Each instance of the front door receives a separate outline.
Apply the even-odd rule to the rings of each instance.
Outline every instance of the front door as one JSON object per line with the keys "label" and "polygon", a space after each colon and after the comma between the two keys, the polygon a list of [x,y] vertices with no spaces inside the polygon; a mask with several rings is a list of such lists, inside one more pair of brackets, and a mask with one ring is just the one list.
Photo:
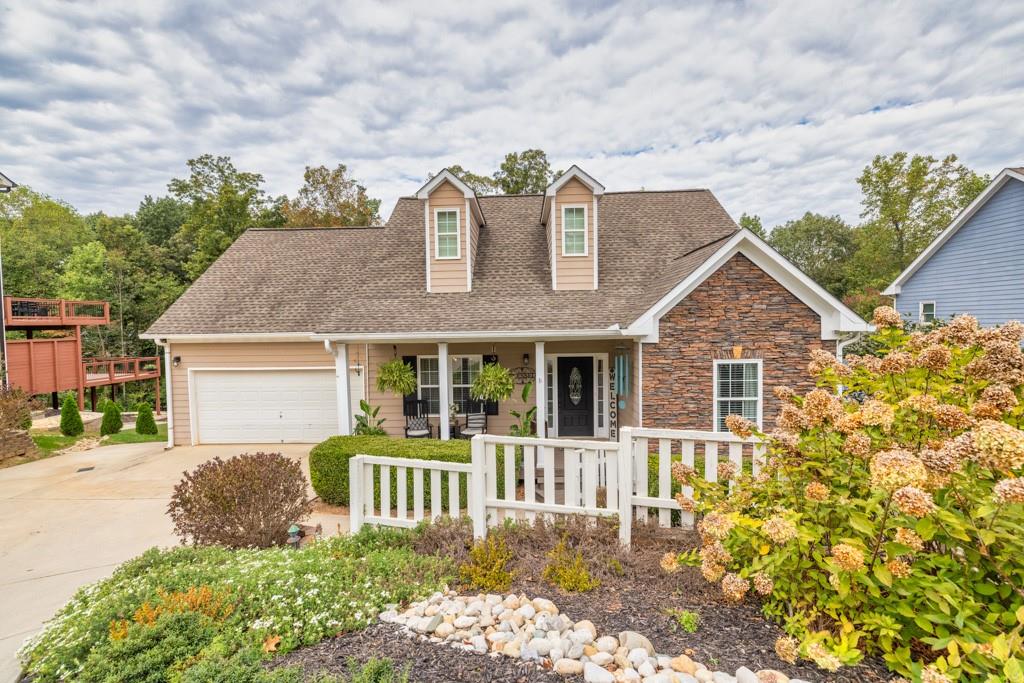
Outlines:
{"label": "front door", "polygon": [[558,401],[557,408],[558,436],[594,436],[594,412],[593,357],[558,357]]}

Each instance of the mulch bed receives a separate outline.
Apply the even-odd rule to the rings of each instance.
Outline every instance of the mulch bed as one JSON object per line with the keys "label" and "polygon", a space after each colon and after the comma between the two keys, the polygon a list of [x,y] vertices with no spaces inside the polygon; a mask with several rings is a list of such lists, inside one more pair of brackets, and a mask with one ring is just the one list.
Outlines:
{"label": "mulch bed", "polygon": [[[501,532],[516,560],[512,592],[550,599],[573,620],[591,619],[600,634],[617,635],[621,630],[634,630],[648,637],[658,652],[672,656],[683,652],[712,669],[733,673],[743,665],[753,670],[776,669],[794,678],[832,683],[884,683],[893,677],[880,659],[866,659],[857,667],[844,667],[831,675],[804,661],[792,666],[776,656],[773,643],[785,633],[761,614],[757,600],[751,597],[739,605],[725,602],[719,587],[704,580],[698,568],[684,566],[669,575],[659,565],[665,552],[679,552],[698,546],[695,532],[635,526],[631,551],[620,549],[614,529],[570,519],[556,526],[539,522],[533,528],[517,525]],[[573,681],[505,657],[488,657],[409,639],[393,624],[379,624],[360,632],[343,635],[275,660],[275,666],[299,663],[311,674],[319,670],[345,672],[350,657],[364,663],[373,657],[389,657],[399,666],[411,665],[411,680],[467,682]],[[545,582],[541,576],[548,552],[563,536],[571,547],[581,549],[592,573],[602,584],[588,593],[565,593]],[[416,551],[450,556],[460,563],[467,555],[468,528],[454,524],[435,524],[415,543]],[[687,609],[701,615],[697,632],[688,634],[678,627],[668,610]]]}

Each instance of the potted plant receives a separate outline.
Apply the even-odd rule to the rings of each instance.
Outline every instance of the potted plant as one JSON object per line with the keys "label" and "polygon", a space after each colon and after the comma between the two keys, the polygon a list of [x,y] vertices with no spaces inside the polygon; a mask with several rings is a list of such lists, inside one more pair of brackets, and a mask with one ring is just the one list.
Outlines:
{"label": "potted plant", "polygon": [[354,432],[355,435],[371,436],[380,436],[387,435],[382,425],[386,419],[377,417],[382,406],[371,406],[367,401],[360,399],[359,404],[362,414],[355,416],[356,426]]}
{"label": "potted plant", "polygon": [[510,410],[510,414],[519,421],[510,427],[510,435],[523,437],[534,436],[536,433],[536,420],[537,406],[528,404],[533,387],[533,382],[527,382],[523,387],[521,394],[522,402],[529,407],[523,411]]}
{"label": "potted plant", "polygon": [[416,374],[413,367],[398,357],[379,366],[376,385],[379,391],[392,393],[403,396],[416,392],[417,384]]}
{"label": "potted plant", "polygon": [[496,363],[489,363],[484,365],[470,388],[470,394],[473,399],[481,401],[492,401],[497,402],[507,400],[512,394],[514,390],[514,380],[510,371],[506,368]]}

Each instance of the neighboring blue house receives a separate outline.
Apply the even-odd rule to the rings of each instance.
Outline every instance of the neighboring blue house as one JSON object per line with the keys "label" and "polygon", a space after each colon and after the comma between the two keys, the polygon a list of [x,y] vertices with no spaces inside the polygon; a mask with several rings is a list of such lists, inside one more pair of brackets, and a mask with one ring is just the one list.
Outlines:
{"label": "neighboring blue house", "polygon": [[985,326],[1005,323],[1010,320],[1024,321],[1024,168],[1009,168],[1002,171],[992,182],[898,277],[883,293],[895,297],[895,307],[903,316],[916,322],[927,322],[934,318],[948,319],[957,314],[973,314]]}

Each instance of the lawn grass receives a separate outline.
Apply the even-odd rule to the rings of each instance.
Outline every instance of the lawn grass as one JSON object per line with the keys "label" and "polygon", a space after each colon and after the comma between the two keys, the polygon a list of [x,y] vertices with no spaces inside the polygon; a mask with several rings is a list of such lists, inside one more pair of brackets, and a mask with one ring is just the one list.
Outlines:
{"label": "lawn grass", "polygon": [[158,442],[167,440],[167,427],[166,423],[157,423],[158,430],[157,434],[139,434],[135,432],[134,427],[124,429],[119,433],[107,436],[102,439],[101,445],[131,444],[135,443]]}
{"label": "lawn grass", "polygon": [[75,443],[86,435],[70,436],[65,436],[58,431],[32,431],[31,437],[39,450],[42,457],[47,457],[59,450],[69,447]]}

